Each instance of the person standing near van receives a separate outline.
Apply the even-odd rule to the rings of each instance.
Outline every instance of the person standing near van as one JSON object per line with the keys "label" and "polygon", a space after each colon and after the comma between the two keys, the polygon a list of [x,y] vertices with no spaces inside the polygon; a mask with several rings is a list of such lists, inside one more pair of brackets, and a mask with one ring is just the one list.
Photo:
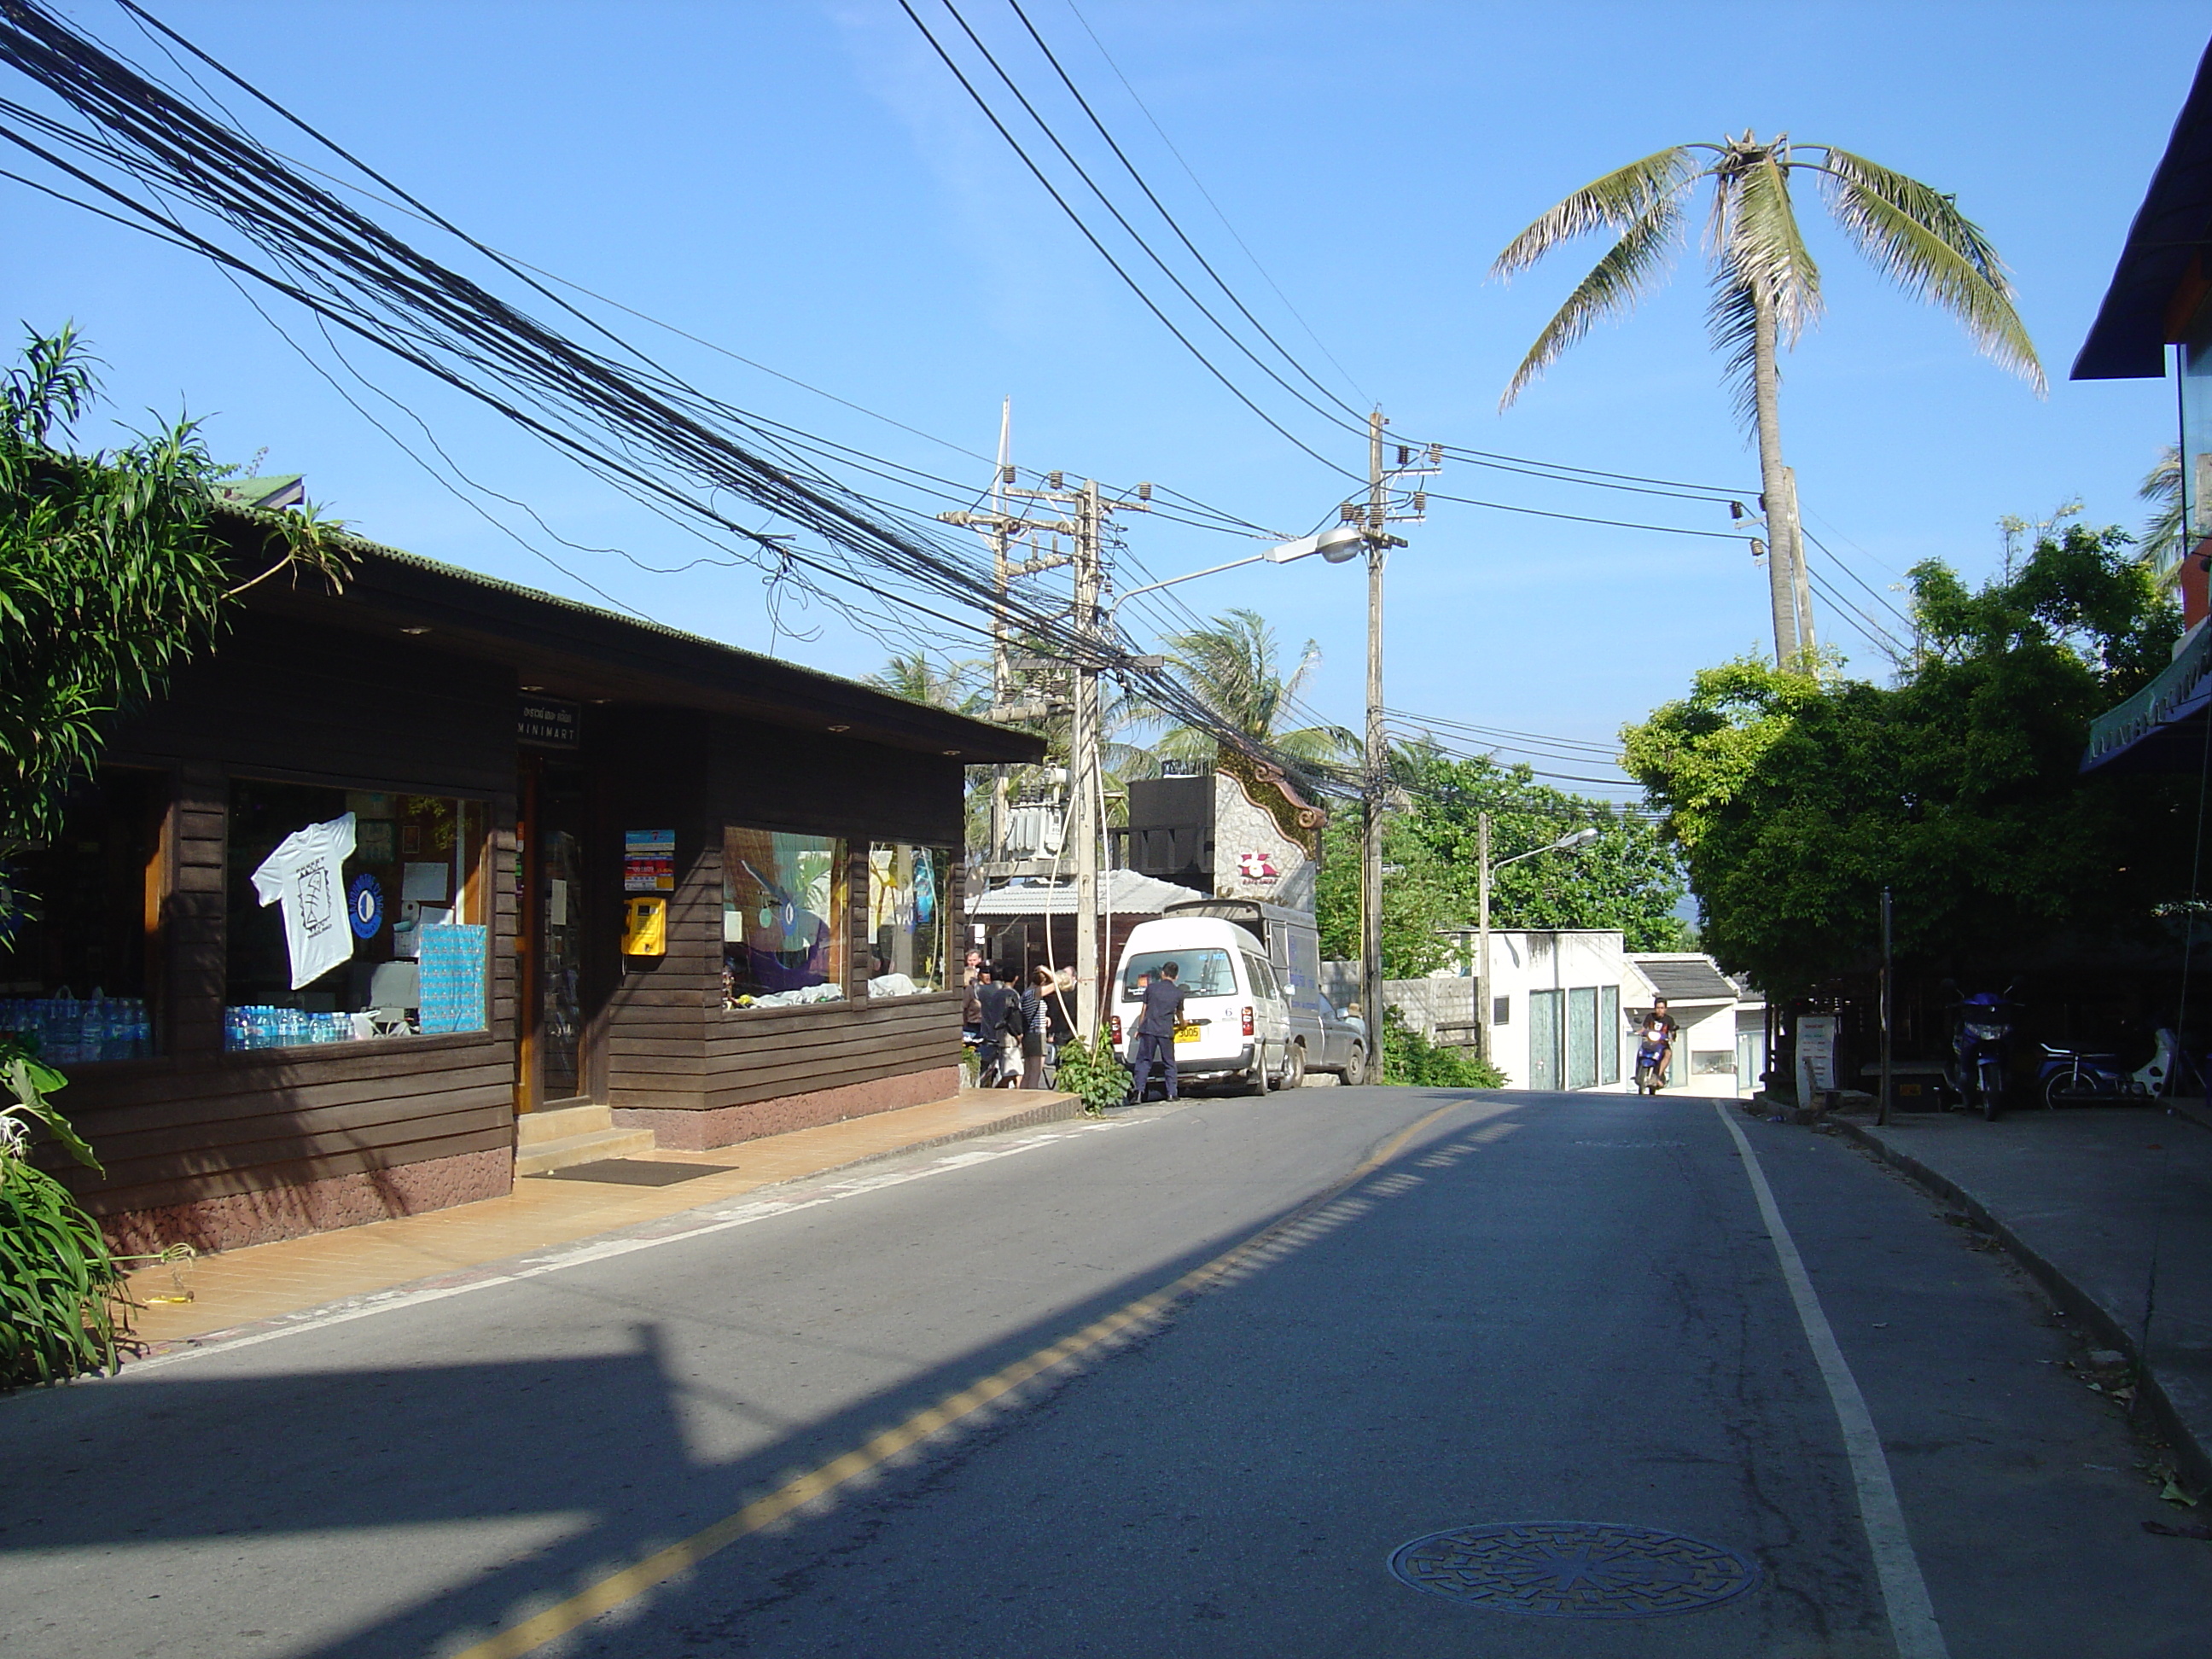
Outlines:
{"label": "person standing near van", "polygon": [[1040,966],[1033,970],[1030,984],[1021,993],[1019,1009],[1020,1040],[1023,1065],[1021,1086],[1025,1090],[1043,1090],[1049,999],[1056,988],[1051,969]]}
{"label": "person standing near van", "polygon": [[1142,1103],[1154,1064],[1161,1065],[1164,1073],[1164,1099],[1171,1101],[1178,1098],[1178,1080],[1174,1041],[1176,1026],[1181,1023],[1186,994],[1177,981],[1179,964],[1170,960],[1143,987],[1140,995],[1142,1008],[1135,1030],[1133,1048],[1135,1097]]}

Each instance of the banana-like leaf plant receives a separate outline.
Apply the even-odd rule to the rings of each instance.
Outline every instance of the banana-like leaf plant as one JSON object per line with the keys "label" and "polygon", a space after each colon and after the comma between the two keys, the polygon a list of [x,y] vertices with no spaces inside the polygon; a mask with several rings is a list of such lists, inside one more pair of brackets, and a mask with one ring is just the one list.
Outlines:
{"label": "banana-like leaf plant", "polygon": [[1599,320],[1625,314],[1662,279],[1698,190],[1711,185],[1705,232],[1712,293],[1707,317],[1713,346],[1723,353],[1738,414],[1756,433],[1767,517],[1771,593],[1778,664],[1810,663],[1814,641],[1793,478],[1784,464],[1779,431],[1778,349],[1790,348],[1822,309],[1820,274],[1802,234],[1791,189],[1793,175],[1808,174],[1819,185],[1835,222],[1876,268],[1906,291],[1951,312],[1984,354],[2044,392],[2045,374],[2014,305],[2011,283],[1988,236],[1959,211],[1954,198],[1904,174],[1833,146],[1793,144],[1786,135],[1762,141],[1749,131],[1718,143],[1674,145],[1624,167],[1573,192],[1529,225],[1496,258],[1492,275],[1507,279],[1579,235],[1609,233],[1615,240],[1540,334],[1504,392],[1504,408]]}

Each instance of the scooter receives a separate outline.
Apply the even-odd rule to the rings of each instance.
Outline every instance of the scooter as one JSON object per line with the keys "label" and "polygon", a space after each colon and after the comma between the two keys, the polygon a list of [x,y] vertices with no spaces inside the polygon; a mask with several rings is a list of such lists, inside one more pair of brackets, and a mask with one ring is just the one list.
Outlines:
{"label": "scooter", "polygon": [[2139,1097],[2147,1092],[2144,1084],[2123,1069],[2116,1054],[2070,1049],[2043,1044],[2044,1059],[2036,1082],[2047,1108],[2051,1109],[2104,1098]]}
{"label": "scooter", "polygon": [[2013,1024],[2008,989],[2006,994],[1984,993],[1966,997],[1958,1005],[1958,1017],[1954,1033],[1950,1085],[1970,1109],[1978,1105],[1986,1121],[1996,1121],[2006,1106]]}

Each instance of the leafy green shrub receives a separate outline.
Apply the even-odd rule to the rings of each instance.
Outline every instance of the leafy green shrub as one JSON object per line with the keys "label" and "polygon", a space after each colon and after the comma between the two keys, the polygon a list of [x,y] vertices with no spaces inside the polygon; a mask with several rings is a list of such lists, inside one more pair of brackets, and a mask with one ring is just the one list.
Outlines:
{"label": "leafy green shrub", "polygon": [[1060,1048],[1055,1082],[1060,1090],[1077,1095],[1087,1112],[1096,1115],[1110,1107],[1121,1105],[1128,1098],[1133,1076],[1111,1044],[1108,1033],[1103,1028],[1089,1043],[1077,1037]]}
{"label": "leafy green shrub", "polygon": [[96,1225],[60,1183],[27,1162],[29,1125],[41,1123],[78,1162],[100,1169],[91,1151],[45,1097],[65,1082],[17,1038],[0,1036],[0,1080],[13,1102],[0,1112],[0,1389],[56,1382],[113,1366],[123,1327],[117,1292],[123,1274]]}
{"label": "leafy green shrub", "polygon": [[1499,1088],[1505,1086],[1505,1076],[1495,1065],[1470,1051],[1434,1044],[1421,1032],[1408,1026],[1398,1008],[1388,1007],[1384,1014],[1382,1082],[1436,1088],[1464,1089]]}

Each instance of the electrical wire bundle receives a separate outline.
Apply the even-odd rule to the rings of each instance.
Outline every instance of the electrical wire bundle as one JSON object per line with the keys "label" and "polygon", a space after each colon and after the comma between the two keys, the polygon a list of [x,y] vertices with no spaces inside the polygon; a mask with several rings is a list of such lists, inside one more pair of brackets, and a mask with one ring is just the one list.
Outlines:
{"label": "electrical wire bundle", "polygon": [[[492,267],[481,283],[422,252],[241,128],[203,87],[197,98],[149,75],[71,27],[38,0],[0,0],[0,59],[55,95],[68,117],[0,98],[0,137],[52,169],[46,181],[2,168],[3,175],[212,260],[228,275],[298,304],[323,328],[368,343],[489,406],[660,515],[704,537],[717,549],[826,601],[877,638],[910,641],[920,617],[968,639],[988,637],[994,615],[1036,650],[1139,684],[1145,699],[1230,746],[1268,760],[1176,682],[1082,629],[1046,595],[1000,594],[977,550],[915,510],[860,494],[831,471],[873,458],[744,410],[695,388],[555,292],[526,267],[476,240],[131,3],[119,0],[131,15],[280,117]],[[588,345],[485,285],[509,277],[596,337]],[[767,512],[759,528],[738,519],[731,497]],[[1230,516],[1182,498],[1192,511],[1224,529]]]}

